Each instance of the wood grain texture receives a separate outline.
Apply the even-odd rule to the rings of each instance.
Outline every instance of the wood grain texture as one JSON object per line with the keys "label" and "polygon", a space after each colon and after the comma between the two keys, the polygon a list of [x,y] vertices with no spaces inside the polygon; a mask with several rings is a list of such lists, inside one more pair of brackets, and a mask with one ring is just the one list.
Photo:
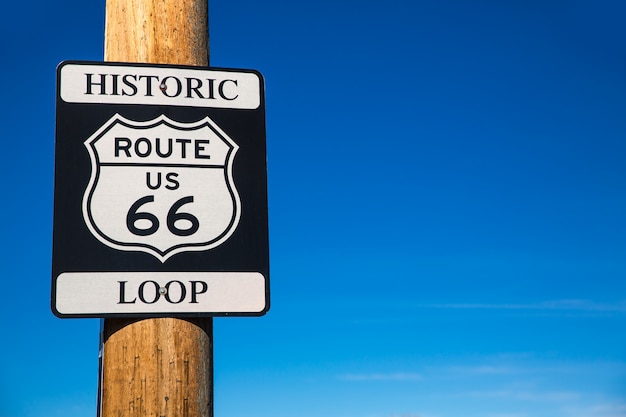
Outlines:
{"label": "wood grain texture", "polygon": [[208,29],[208,2],[199,0],[107,0],[106,5],[105,40],[105,61],[135,62],[207,66],[209,62]]}
{"label": "wood grain texture", "polygon": [[189,320],[164,318],[162,319],[148,319],[135,321],[118,319],[105,321],[104,336],[102,396],[102,417],[137,417],[141,416],[174,417],[211,416],[213,407],[212,388],[212,322],[210,318]]}
{"label": "wood grain texture", "polygon": [[[102,352],[101,417],[211,417],[213,412],[212,318],[202,318],[186,320],[174,318],[143,319],[142,320],[106,319],[104,323]],[[208,0],[106,0],[105,61],[173,64],[208,66],[209,61],[208,38]]]}

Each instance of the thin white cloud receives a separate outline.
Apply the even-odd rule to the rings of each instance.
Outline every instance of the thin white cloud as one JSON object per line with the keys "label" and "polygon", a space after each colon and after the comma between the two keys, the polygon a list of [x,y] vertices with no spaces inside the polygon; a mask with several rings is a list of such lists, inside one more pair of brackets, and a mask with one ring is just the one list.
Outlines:
{"label": "thin white cloud", "polygon": [[339,375],[339,380],[350,381],[418,381],[423,379],[422,375],[416,373],[406,372],[398,372],[394,373],[352,373]]}
{"label": "thin white cloud", "polygon": [[555,375],[593,375],[597,374],[608,375],[624,375],[626,371],[626,362],[600,360],[584,361],[570,361],[554,359],[547,360],[535,354],[521,352],[523,353],[499,353],[474,357],[462,363],[432,365],[420,370],[424,376],[437,375],[448,377],[503,376],[517,375],[524,376],[532,375],[536,376]]}
{"label": "thin white cloud", "polygon": [[524,390],[505,389],[501,390],[470,391],[459,394],[461,396],[466,396],[476,398],[494,398],[510,400],[541,402],[567,402],[579,399],[582,395],[578,392],[570,391],[532,391]]}
{"label": "thin white cloud", "polygon": [[597,404],[585,407],[570,408],[566,409],[567,417],[626,417],[626,403],[606,403],[602,404]]}
{"label": "thin white cloud", "polygon": [[420,307],[425,308],[448,309],[479,309],[518,310],[537,310],[583,312],[626,312],[626,302],[610,303],[600,303],[589,300],[575,299],[566,299],[562,300],[552,300],[535,303],[505,303],[501,304],[479,303],[453,303],[431,304],[421,304]]}
{"label": "thin white cloud", "polygon": [[488,414],[488,417],[528,417],[530,416],[526,413],[497,413],[493,414]]}
{"label": "thin white cloud", "polygon": [[448,367],[444,370],[457,374],[472,375],[508,375],[524,373],[528,373],[528,370],[523,368],[505,365],[478,365],[474,366],[454,366]]}
{"label": "thin white cloud", "polygon": [[403,414],[394,414],[388,417],[427,417],[426,415],[410,413],[405,413]]}
{"label": "thin white cloud", "polygon": [[[514,355],[503,354],[484,358],[479,363],[435,366],[431,365],[422,368],[420,372],[407,371],[387,372],[353,373],[344,373],[337,375],[337,379],[347,381],[417,381],[440,379],[462,380],[466,378],[481,378],[484,382],[493,377],[500,381],[504,378],[519,377],[533,377],[558,376],[567,378],[578,375],[623,375],[626,371],[626,363],[610,361],[574,362],[563,362],[553,361],[549,362],[535,361],[531,355],[526,354]],[[550,394],[554,399],[560,396],[570,398],[572,393],[565,394],[561,391],[557,396],[554,392]],[[509,392],[512,397],[514,391],[491,391],[492,397],[497,394],[504,395]],[[534,398],[529,393],[518,392],[514,395],[518,397],[525,395],[530,399]],[[542,397],[549,398],[548,394]]]}

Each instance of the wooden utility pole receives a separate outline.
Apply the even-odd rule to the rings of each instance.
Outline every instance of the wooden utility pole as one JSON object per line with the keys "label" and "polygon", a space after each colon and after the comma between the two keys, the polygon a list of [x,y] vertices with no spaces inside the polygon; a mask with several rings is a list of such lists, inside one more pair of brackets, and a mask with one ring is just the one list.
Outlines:
{"label": "wooden utility pole", "polygon": [[[101,398],[100,417],[132,417],[145,416],[168,417],[213,417],[212,318],[189,319],[161,318],[139,320],[105,319],[103,331]],[[208,36],[208,0],[106,0],[105,61],[209,66]]]}
{"label": "wooden utility pole", "polygon": [[132,62],[209,66],[208,29],[208,0],[106,0],[105,61]]}

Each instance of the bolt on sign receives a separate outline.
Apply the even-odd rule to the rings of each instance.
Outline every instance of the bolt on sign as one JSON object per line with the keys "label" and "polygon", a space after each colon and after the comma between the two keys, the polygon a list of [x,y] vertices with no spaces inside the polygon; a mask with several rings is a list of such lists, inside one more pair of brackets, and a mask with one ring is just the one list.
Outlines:
{"label": "bolt on sign", "polygon": [[175,316],[261,315],[269,310],[269,262],[264,90],[262,77],[257,71],[179,66],[67,61],[60,64],[57,70],[56,141],[52,279],[52,310],[58,317]]}

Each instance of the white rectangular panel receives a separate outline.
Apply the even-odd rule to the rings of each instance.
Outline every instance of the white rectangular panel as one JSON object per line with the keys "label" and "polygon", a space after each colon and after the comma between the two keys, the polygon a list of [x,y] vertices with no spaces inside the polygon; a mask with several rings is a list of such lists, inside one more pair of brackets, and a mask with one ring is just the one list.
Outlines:
{"label": "white rectangular panel", "polygon": [[257,109],[261,101],[261,81],[259,73],[212,70],[201,68],[177,68],[162,66],[101,65],[72,63],[64,63],[60,68],[60,96],[63,101],[70,103],[127,104],[201,107],[238,109]]}
{"label": "white rectangular panel", "polygon": [[261,313],[266,307],[265,277],[257,272],[72,272],[59,274],[56,283],[55,309],[62,315],[135,314],[217,313]]}

